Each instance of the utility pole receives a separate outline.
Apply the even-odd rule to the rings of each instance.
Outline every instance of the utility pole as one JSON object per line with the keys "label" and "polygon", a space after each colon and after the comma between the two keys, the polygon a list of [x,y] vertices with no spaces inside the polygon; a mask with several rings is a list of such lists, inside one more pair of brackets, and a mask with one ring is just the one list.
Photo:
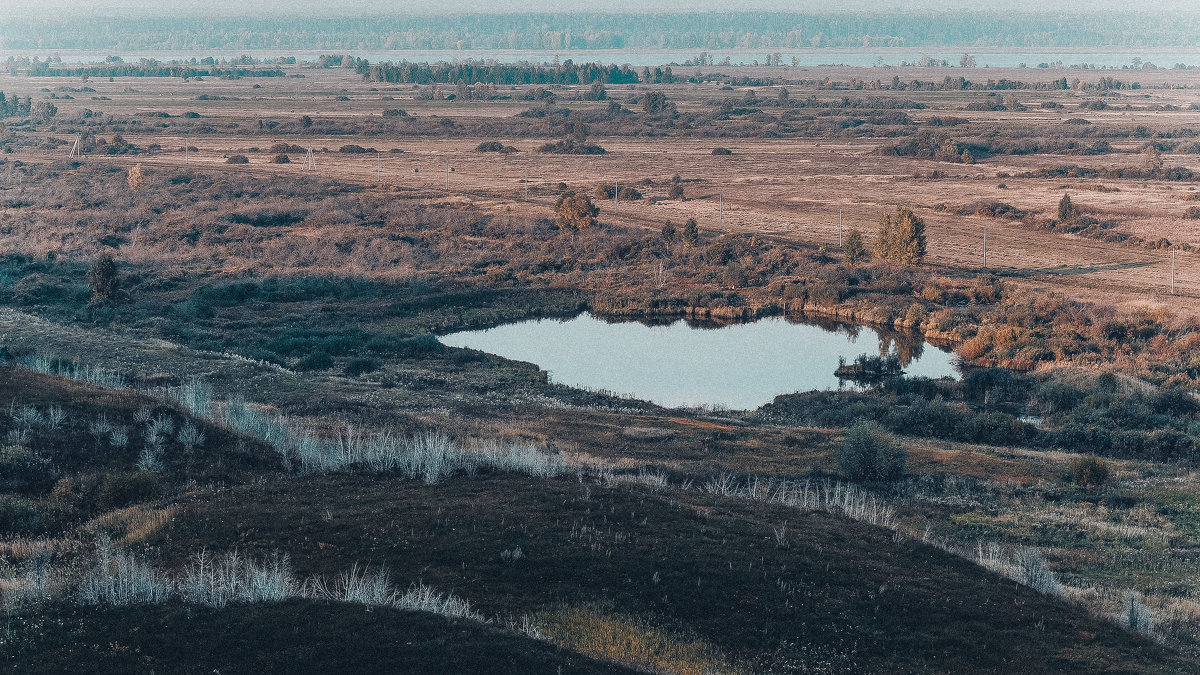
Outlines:
{"label": "utility pole", "polygon": [[988,266],[987,263],[987,254],[988,234],[987,225],[985,222],[983,229],[983,269],[986,270]]}
{"label": "utility pole", "polygon": [[445,190],[448,194],[449,188],[449,179],[450,167],[448,158],[444,161],[446,162],[445,171]]}
{"label": "utility pole", "polygon": [[526,169],[524,172],[523,184],[524,188],[524,198],[527,202],[528,198],[528,172]]}
{"label": "utility pole", "polygon": [[845,240],[844,232],[843,221],[842,209],[839,209],[839,242],[844,242]]}
{"label": "utility pole", "polygon": [[303,167],[304,170],[311,170],[315,171],[315,158],[314,153],[311,146],[307,151]]}
{"label": "utility pole", "polygon": [[1174,295],[1175,293],[1175,259],[1176,249],[1172,248],[1171,253],[1171,271],[1170,282],[1171,294]]}
{"label": "utility pole", "polygon": [[614,215],[617,216],[619,215],[619,184],[614,180]]}

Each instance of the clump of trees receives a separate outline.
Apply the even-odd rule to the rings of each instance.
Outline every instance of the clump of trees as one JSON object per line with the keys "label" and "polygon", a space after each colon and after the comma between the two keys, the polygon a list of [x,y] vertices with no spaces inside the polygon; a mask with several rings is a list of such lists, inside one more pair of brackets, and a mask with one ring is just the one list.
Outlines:
{"label": "clump of trees", "polygon": [[579,230],[596,225],[596,217],[599,213],[599,209],[594,204],[588,195],[580,193],[567,193],[560,197],[555,207],[556,223],[562,230]]}
{"label": "clump of trees", "polygon": [[484,141],[479,144],[476,149],[477,152],[496,152],[504,154],[508,154],[518,152],[517,148],[511,145],[507,146],[499,141]]}
{"label": "clump of trees", "polygon": [[889,433],[874,421],[858,420],[849,427],[838,453],[838,470],[846,478],[859,481],[886,481],[901,478],[905,473],[907,465],[907,450]]}
{"label": "clump of trees", "polygon": [[544,144],[538,148],[538,152],[554,154],[597,155],[606,154],[607,151],[601,146],[579,142],[572,138]]}
{"label": "clump of trees", "polygon": [[643,195],[639,190],[631,186],[620,187],[619,190],[617,185],[609,183],[602,183],[596,187],[595,193],[598,198],[607,199],[613,199],[615,195],[621,199],[629,201],[642,199]]}
{"label": "clump of trees", "polygon": [[672,115],[676,114],[676,106],[663,92],[657,91],[650,91],[645,94],[642,99],[642,111],[647,115],[653,116],[662,115]]}
{"label": "clump of trees", "polygon": [[874,254],[877,259],[913,266],[921,264],[926,254],[925,222],[909,208],[898,208],[894,214],[885,212],[881,215],[878,234],[874,247]]}

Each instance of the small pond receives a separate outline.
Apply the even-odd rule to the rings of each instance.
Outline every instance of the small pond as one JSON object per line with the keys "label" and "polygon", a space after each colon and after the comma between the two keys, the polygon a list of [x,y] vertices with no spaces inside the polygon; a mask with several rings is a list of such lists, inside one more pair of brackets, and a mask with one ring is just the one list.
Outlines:
{"label": "small pond", "polygon": [[800,323],[777,317],[739,324],[700,324],[682,320],[656,325],[633,321],[610,322],[585,313],[572,318],[527,320],[487,329],[457,332],[439,338],[447,346],[472,348],[514,360],[530,362],[547,371],[552,382],[628,395],[669,407],[700,406],[747,410],[769,403],[779,394],[853,386],[838,379],[834,373],[841,357],[850,363],[861,355],[897,355],[907,375],[959,378],[953,354],[927,344],[918,336],[843,324]]}

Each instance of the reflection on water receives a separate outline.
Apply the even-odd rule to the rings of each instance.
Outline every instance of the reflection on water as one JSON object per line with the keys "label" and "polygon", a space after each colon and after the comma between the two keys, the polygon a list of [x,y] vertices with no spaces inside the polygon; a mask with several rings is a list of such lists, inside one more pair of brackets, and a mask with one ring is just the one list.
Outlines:
{"label": "reflection on water", "polygon": [[448,346],[473,348],[515,360],[531,362],[546,370],[553,382],[626,394],[667,406],[714,406],[735,409],[754,409],[769,402],[778,394],[842,387],[834,372],[841,356],[848,362],[865,353],[895,354],[910,375],[958,378],[952,355],[937,348],[928,348],[921,337],[832,322],[796,323],[777,317],[742,324],[724,325],[677,320],[670,322],[608,322],[585,313],[567,320],[549,319],[521,321],[485,330],[459,332],[440,338]]}

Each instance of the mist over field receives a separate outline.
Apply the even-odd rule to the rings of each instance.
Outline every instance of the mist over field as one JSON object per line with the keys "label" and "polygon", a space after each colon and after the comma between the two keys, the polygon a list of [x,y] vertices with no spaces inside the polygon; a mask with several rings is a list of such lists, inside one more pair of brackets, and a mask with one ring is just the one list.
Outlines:
{"label": "mist over field", "polygon": [[322,2],[318,0],[258,0],[250,2],[231,0],[174,0],[160,4],[141,0],[9,0],[11,9],[29,13],[62,12],[78,15],[140,14],[161,17],[167,15],[215,16],[231,13],[289,18],[299,15],[326,16],[484,13],[488,14],[557,12],[562,13],[628,12],[637,13],[726,12],[757,11],[784,12],[929,11],[973,11],[1038,12],[1115,10],[1125,12],[1196,11],[1196,3],[1180,0],[1163,0],[1135,3],[1112,0],[1049,0],[1037,3],[1017,0],[847,0],[838,3],[827,0],[739,0],[735,2],[721,2],[717,0],[662,0],[651,5],[635,0],[613,0],[601,4],[580,0],[497,0],[490,2],[475,0],[443,0],[436,2],[417,0],[371,0]]}
{"label": "mist over field", "polygon": [[1185,48],[1200,45],[1200,16],[1193,4],[1173,0],[1132,5],[1111,0],[1056,0],[1034,4],[1004,0],[982,2],[849,0],[844,3],[755,0],[734,3],[666,1],[647,12],[644,3],[620,0],[600,5],[573,0],[560,3],[507,0],[485,3],[470,0],[335,3],[271,0],[256,3],[182,0],[161,6],[137,0],[107,0],[103,2],[10,0],[10,11],[0,18],[0,50],[169,50],[499,50],[646,50],[950,48],[981,49],[1036,48]]}

